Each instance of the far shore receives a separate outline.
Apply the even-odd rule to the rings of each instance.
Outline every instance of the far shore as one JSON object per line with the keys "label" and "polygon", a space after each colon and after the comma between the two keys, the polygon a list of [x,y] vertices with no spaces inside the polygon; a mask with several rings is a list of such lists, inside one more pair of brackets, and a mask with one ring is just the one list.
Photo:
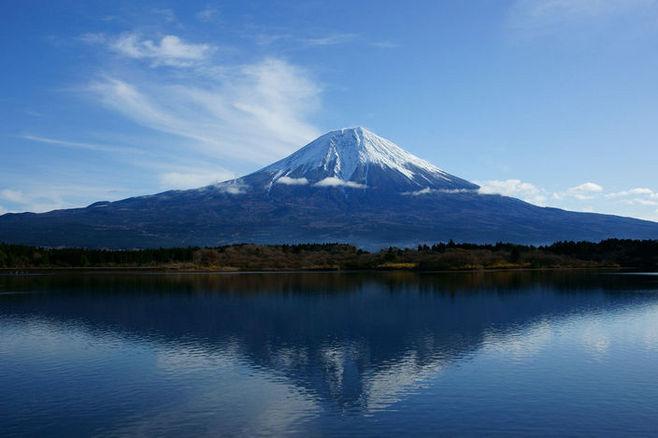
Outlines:
{"label": "far shore", "polygon": [[45,274],[76,273],[92,274],[117,273],[144,273],[167,274],[251,274],[274,273],[384,273],[399,272],[425,274],[431,274],[493,272],[535,272],[550,271],[637,272],[639,268],[624,268],[617,266],[596,266],[588,267],[576,266],[572,267],[566,266],[559,267],[546,267],[542,268],[524,267],[490,268],[469,268],[445,270],[386,269],[357,269],[353,270],[339,269],[319,269],[315,268],[303,269],[270,269],[248,270],[213,268],[182,269],[163,267],[60,267],[38,268],[0,268],[0,275],[22,275]]}
{"label": "far shore", "polygon": [[611,239],[600,242],[559,242],[546,246],[519,245],[510,243],[476,244],[450,242],[406,248],[389,247],[375,252],[365,251],[353,245],[336,243],[317,243],[282,245],[239,244],[216,247],[200,247],[117,250],[74,248],[48,248],[0,243],[0,273],[115,272],[204,273],[285,272],[448,272],[572,270],[635,270],[658,271],[658,240],[627,240]]}

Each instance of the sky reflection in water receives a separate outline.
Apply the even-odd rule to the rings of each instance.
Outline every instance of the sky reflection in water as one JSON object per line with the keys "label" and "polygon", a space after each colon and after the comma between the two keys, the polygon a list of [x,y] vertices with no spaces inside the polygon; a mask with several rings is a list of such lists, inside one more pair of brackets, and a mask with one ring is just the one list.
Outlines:
{"label": "sky reflection in water", "polygon": [[386,274],[125,275],[0,277],[0,435],[111,435],[324,434],[468,434],[647,434],[658,429],[658,283],[655,277],[576,273],[499,273],[435,275]]}

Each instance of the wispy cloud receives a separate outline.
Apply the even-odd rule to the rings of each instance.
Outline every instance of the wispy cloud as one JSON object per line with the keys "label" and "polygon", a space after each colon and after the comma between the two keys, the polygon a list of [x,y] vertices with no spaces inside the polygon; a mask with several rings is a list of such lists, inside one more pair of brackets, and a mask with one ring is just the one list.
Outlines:
{"label": "wispy cloud", "polygon": [[628,190],[610,193],[605,195],[607,198],[620,201],[621,202],[628,205],[652,206],[658,206],[658,192],[645,187],[640,187],[638,188],[633,188]]}
{"label": "wispy cloud", "polygon": [[311,47],[324,46],[328,46],[339,45],[349,43],[355,40],[358,36],[358,34],[352,33],[338,33],[322,36],[305,38],[301,40],[304,44]]}
{"label": "wispy cloud", "polygon": [[246,193],[250,187],[248,185],[244,184],[238,180],[227,181],[222,183],[215,186],[216,189],[222,192],[233,195],[240,195]]}
{"label": "wispy cloud", "polygon": [[535,19],[544,19],[551,18],[568,19],[594,17],[601,17],[616,14],[631,9],[656,4],[655,0],[520,0],[515,3],[514,7],[517,13],[522,14]]}
{"label": "wispy cloud", "polygon": [[108,108],[121,114],[138,124],[159,132],[175,135],[184,142],[185,148],[190,148],[216,158],[228,158],[240,161],[262,164],[285,155],[318,135],[319,131],[308,121],[309,116],[319,107],[320,88],[304,70],[280,59],[268,58],[257,63],[237,67],[221,75],[212,76],[201,81],[192,73],[188,75],[181,72],[176,76],[177,82],[172,84],[171,79],[152,76],[145,80],[129,81],[112,77],[101,77],[86,88]]}
{"label": "wispy cloud", "polygon": [[475,190],[463,189],[432,189],[427,187],[422,189],[414,191],[407,192],[403,192],[402,195],[415,196],[419,196],[428,195],[436,193],[454,194],[463,193],[475,193]]}
{"label": "wispy cloud", "polygon": [[415,191],[402,193],[405,195],[417,196],[428,195],[433,193],[437,191],[426,186],[426,188]]}
{"label": "wispy cloud", "polygon": [[556,192],[551,192],[534,184],[516,179],[509,179],[507,180],[491,180],[478,183],[481,186],[479,192],[483,194],[498,194],[520,198],[521,199],[534,204],[543,206],[547,204],[549,198],[554,201],[558,201],[568,199],[575,199],[581,201],[593,199],[596,196],[601,195],[604,190],[602,186],[596,183],[588,182]]}
{"label": "wispy cloud", "polygon": [[80,185],[35,183],[20,190],[9,188],[0,189],[0,201],[3,201],[4,212],[22,212],[26,211],[39,213],[66,208],[79,207],[98,200],[118,199],[127,195],[116,187],[110,188],[96,186],[92,184]]}
{"label": "wispy cloud", "polygon": [[195,65],[208,59],[211,54],[215,51],[215,47],[210,44],[200,43],[196,44],[183,41],[182,39],[175,35],[166,35],[157,40],[142,38],[138,33],[127,32],[109,41],[109,47],[116,53],[122,56],[134,59],[149,60],[153,66],[164,66],[187,67]]}
{"label": "wispy cloud", "polygon": [[2,189],[0,192],[0,199],[15,203],[25,203],[27,199],[25,195],[21,191],[9,189]]}
{"label": "wispy cloud", "polygon": [[609,193],[605,196],[612,198],[620,198],[632,196],[646,196],[658,199],[658,193],[649,188],[643,187],[639,187],[623,191]]}
{"label": "wispy cloud", "polygon": [[517,0],[512,5],[509,15],[509,23],[513,30],[520,32],[527,36],[532,36],[563,32],[565,27],[576,26],[581,34],[586,30],[585,26],[599,26],[608,24],[620,18],[634,17],[636,21],[642,21],[656,17],[658,1],[654,0]]}
{"label": "wispy cloud", "polygon": [[196,15],[196,17],[199,21],[208,23],[213,21],[218,17],[219,13],[218,9],[209,6],[199,11]]}
{"label": "wispy cloud", "polygon": [[545,205],[547,198],[546,191],[533,184],[516,179],[510,179],[506,180],[491,180],[477,183],[480,187],[479,192],[483,194],[498,194],[515,197],[537,205]]}
{"label": "wispy cloud", "polygon": [[400,44],[393,41],[385,40],[373,40],[361,34],[346,32],[328,33],[323,35],[303,36],[288,32],[270,32],[266,30],[261,30],[253,32],[249,35],[259,46],[272,46],[276,45],[290,49],[319,49],[350,44],[354,44],[362,46],[365,48],[386,49],[392,49],[400,47]]}
{"label": "wispy cloud", "polygon": [[185,189],[199,187],[231,179],[237,176],[234,172],[225,169],[218,165],[193,159],[183,161],[179,155],[166,154],[162,151],[152,151],[143,148],[110,146],[101,144],[71,141],[28,134],[19,136],[23,139],[69,149],[87,150],[93,152],[101,152],[110,154],[113,161],[123,162],[149,172],[158,172],[157,177],[162,189]]}
{"label": "wispy cloud", "polygon": [[[73,173],[67,175],[72,184],[49,185],[26,181],[20,188],[0,186],[4,191],[0,199],[3,211],[30,211],[39,212],[85,205],[96,200],[115,200],[123,197],[170,189],[189,189],[225,181],[286,155],[320,134],[311,119],[321,106],[321,88],[310,72],[282,58],[264,57],[243,64],[229,63],[214,55],[217,49],[215,43],[190,39],[170,32],[149,33],[149,26],[137,30],[115,34],[89,32],[77,38],[77,42],[94,46],[100,50],[102,63],[93,69],[97,72],[89,82],[69,88],[135,125],[123,133],[79,131],[75,139],[58,137],[47,132],[17,134],[17,138],[56,147],[101,153],[118,165],[140,168],[140,184],[133,184],[130,188],[115,190],[89,185],[80,188],[79,180],[86,177]],[[226,193],[239,194],[244,192],[244,186],[225,186]],[[207,10],[196,18],[203,20],[215,17],[215,12]],[[103,179],[109,182],[113,177],[104,174]],[[330,44],[317,40],[315,44]]]}
{"label": "wispy cloud", "polygon": [[167,188],[176,189],[189,189],[201,187],[225,181],[236,177],[235,173],[226,171],[222,172],[200,171],[188,173],[176,172],[168,172],[161,175],[160,180],[162,186]]}
{"label": "wispy cloud", "polygon": [[86,150],[103,152],[114,153],[120,152],[123,153],[141,153],[142,151],[136,148],[118,147],[92,143],[71,141],[29,134],[24,134],[17,137],[27,140],[53,145],[61,147]]}

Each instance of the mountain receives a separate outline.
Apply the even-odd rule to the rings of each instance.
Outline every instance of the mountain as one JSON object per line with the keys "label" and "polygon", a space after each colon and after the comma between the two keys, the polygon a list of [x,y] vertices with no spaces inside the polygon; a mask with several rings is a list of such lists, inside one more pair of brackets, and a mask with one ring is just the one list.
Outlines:
{"label": "mountain", "polygon": [[344,187],[377,190],[384,190],[402,193],[425,189],[444,190],[477,190],[478,186],[447,173],[432,164],[409,153],[390,141],[378,136],[363,127],[328,132],[288,157],[244,178],[243,181],[256,187],[270,187],[274,184],[299,185],[314,185],[318,187]]}
{"label": "mountain", "polygon": [[574,212],[536,206],[511,197],[480,194],[477,185],[452,175],[409,153],[393,143],[363,128],[351,128],[329,132],[287,157],[247,176],[193,190],[171,191],[112,202],[98,202],[83,208],[60,210],[40,214],[26,213],[0,215],[0,241],[48,246],[76,246],[114,248],[214,245],[242,242],[266,243],[347,242],[370,248],[392,245],[404,246],[450,240],[479,243],[502,241],[539,244],[562,240],[599,240],[612,237],[646,239],[658,239],[658,223],[615,216]]}

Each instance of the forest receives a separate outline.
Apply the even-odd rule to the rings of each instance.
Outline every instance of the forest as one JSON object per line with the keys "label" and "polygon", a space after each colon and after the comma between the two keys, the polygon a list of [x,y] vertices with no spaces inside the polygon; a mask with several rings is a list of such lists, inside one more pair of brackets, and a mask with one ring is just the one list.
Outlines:
{"label": "forest", "polygon": [[336,243],[281,245],[238,244],[225,246],[201,248],[197,247],[119,250],[72,248],[47,248],[0,243],[0,268],[5,270],[42,269],[138,269],[188,271],[278,271],[301,270],[410,270],[421,271],[505,269],[588,268],[658,269],[658,240],[627,240],[611,239],[599,242],[559,242],[544,246],[531,246],[506,243],[488,244],[474,244],[449,242],[406,248],[389,247],[375,252],[368,252],[351,245]]}

